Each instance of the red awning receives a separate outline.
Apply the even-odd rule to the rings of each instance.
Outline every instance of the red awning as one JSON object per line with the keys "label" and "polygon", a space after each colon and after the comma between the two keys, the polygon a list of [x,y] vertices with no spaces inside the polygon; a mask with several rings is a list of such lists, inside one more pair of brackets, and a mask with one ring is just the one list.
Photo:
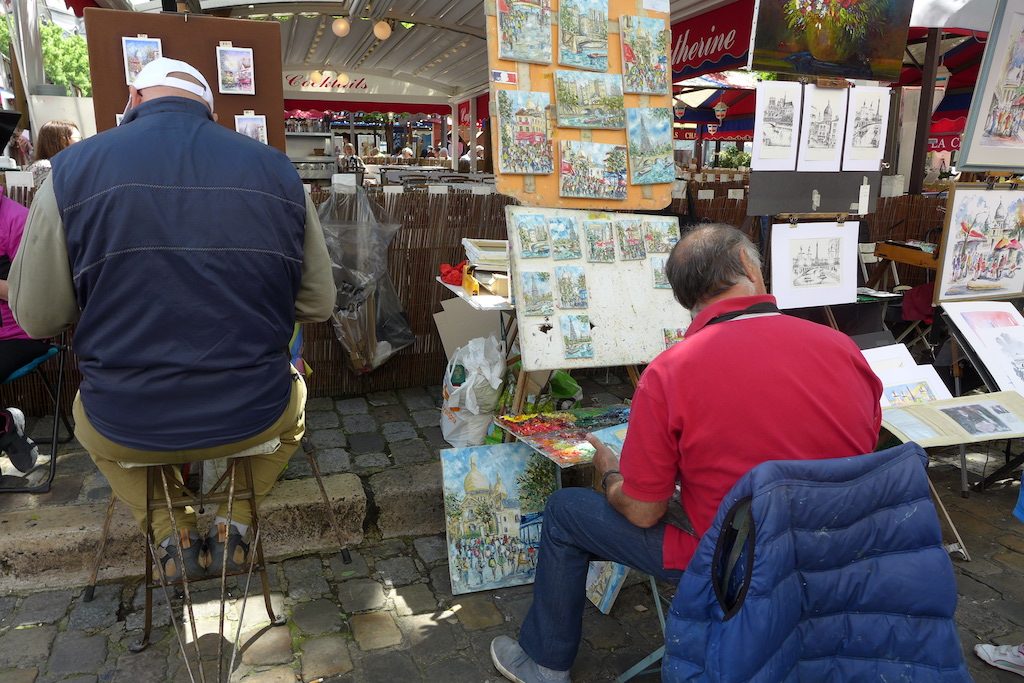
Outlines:
{"label": "red awning", "polygon": [[286,110],[297,109],[305,111],[312,109],[316,109],[328,111],[346,111],[372,113],[420,114],[427,114],[450,115],[451,109],[449,105],[439,104],[392,103],[328,100],[284,99],[284,106]]}
{"label": "red awning", "polygon": [[673,24],[671,28],[672,38],[671,62],[673,82],[703,74],[735,69],[746,64],[753,23],[754,0],[737,0],[729,4]]}
{"label": "red awning", "polygon": [[94,0],[65,0],[65,4],[68,9],[72,10],[75,16],[81,18],[83,15],[84,8],[95,7],[99,7],[98,3]]}

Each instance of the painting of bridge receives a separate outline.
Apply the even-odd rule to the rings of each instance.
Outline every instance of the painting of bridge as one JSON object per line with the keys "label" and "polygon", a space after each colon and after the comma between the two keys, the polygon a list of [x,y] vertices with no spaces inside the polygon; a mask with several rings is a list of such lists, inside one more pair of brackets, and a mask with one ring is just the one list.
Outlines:
{"label": "painting of bridge", "polygon": [[559,55],[558,64],[594,71],[608,71],[608,0],[562,0],[559,9]]}
{"label": "painting of bridge", "polygon": [[555,73],[555,86],[558,126],[570,128],[620,129],[625,126],[624,102],[621,76],[613,74],[602,74],[560,70]]}

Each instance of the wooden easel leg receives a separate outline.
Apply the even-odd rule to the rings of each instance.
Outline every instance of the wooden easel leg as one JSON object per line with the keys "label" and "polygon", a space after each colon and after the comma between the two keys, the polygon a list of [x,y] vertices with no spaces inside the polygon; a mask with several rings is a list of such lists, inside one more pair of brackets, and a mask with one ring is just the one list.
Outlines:
{"label": "wooden easel leg", "polygon": [[[951,369],[954,381],[954,396],[961,397],[961,386],[962,370],[959,364],[959,349],[955,338],[951,335],[950,339],[951,361]],[[970,494],[968,477],[966,453],[966,445],[961,444],[959,448],[960,466],[960,481],[961,479],[960,491],[961,497],[968,498]]]}
{"label": "wooden easel leg", "polygon": [[826,305],[824,308],[826,316],[829,326],[838,331],[839,329],[836,319],[832,310],[830,306]]}
{"label": "wooden easel leg", "polygon": [[945,544],[945,549],[950,555],[959,554],[966,561],[972,561],[964,543],[947,510],[941,500],[936,489],[929,478],[929,486],[934,500],[946,521],[956,540],[954,543]]}
{"label": "wooden easel leg", "polygon": [[628,377],[632,384],[634,389],[638,386],[640,379],[640,373],[636,365],[627,365],[626,368]]}

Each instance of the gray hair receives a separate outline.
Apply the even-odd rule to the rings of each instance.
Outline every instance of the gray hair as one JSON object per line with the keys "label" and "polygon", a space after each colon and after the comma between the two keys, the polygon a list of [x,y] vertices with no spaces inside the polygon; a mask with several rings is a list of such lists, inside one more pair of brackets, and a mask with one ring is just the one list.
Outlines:
{"label": "gray hair", "polygon": [[691,310],[747,278],[740,253],[745,253],[749,261],[755,268],[760,269],[761,262],[758,250],[742,232],[734,227],[722,224],[701,225],[684,236],[674,247],[666,263],[665,272],[676,299],[683,307]]}

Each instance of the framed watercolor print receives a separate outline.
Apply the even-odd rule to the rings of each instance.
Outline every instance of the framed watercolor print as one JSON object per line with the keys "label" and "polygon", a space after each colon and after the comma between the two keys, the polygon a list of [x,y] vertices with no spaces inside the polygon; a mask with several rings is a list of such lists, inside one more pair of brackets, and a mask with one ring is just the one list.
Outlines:
{"label": "framed watercolor print", "polygon": [[267,145],[268,143],[266,115],[235,115],[235,131]]}
{"label": "framed watercolor print", "polygon": [[803,109],[797,165],[797,171],[812,171],[831,172],[840,170],[846,120],[847,98],[848,92],[846,88],[821,88],[814,85],[807,85],[804,90]]}
{"label": "framed watercolor print", "polygon": [[845,140],[842,165],[843,171],[876,171],[880,170],[885,148],[891,92],[889,88],[883,87],[856,86],[850,90],[847,115]]}
{"label": "framed watercolor print", "polygon": [[216,51],[217,55],[218,93],[225,94],[255,95],[255,86],[253,52],[252,48],[248,48],[217,46]]}
{"label": "framed watercolor print", "polygon": [[758,171],[780,170],[787,171],[795,170],[798,149],[803,90],[801,83],[786,81],[761,81],[756,86],[756,104],[753,147],[751,158],[751,169]]}
{"label": "framed watercolor print", "polygon": [[945,226],[940,246],[937,280],[933,303],[958,300],[1007,299],[1024,296],[1024,248],[1019,241],[1024,224],[1024,190],[1016,190],[1006,186],[996,186],[990,190],[984,184],[958,184],[948,194]]}
{"label": "framed watercolor print", "polygon": [[971,171],[992,169],[1018,171],[1024,168],[1024,0],[997,0],[994,21],[985,50],[969,112],[969,118],[962,137],[958,169]]}
{"label": "framed watercolor print", "polygon": [[552,11],[549,3],[519,2],[498,2],[497,6],[498,58],[530,63],[550,64],[552,60]]}
{"label": "framed watercolor print", "polygon": [[144,66],[162,56],[162,44],[160,38],[138,37],[121,37],[126,84],[131,86]]}

